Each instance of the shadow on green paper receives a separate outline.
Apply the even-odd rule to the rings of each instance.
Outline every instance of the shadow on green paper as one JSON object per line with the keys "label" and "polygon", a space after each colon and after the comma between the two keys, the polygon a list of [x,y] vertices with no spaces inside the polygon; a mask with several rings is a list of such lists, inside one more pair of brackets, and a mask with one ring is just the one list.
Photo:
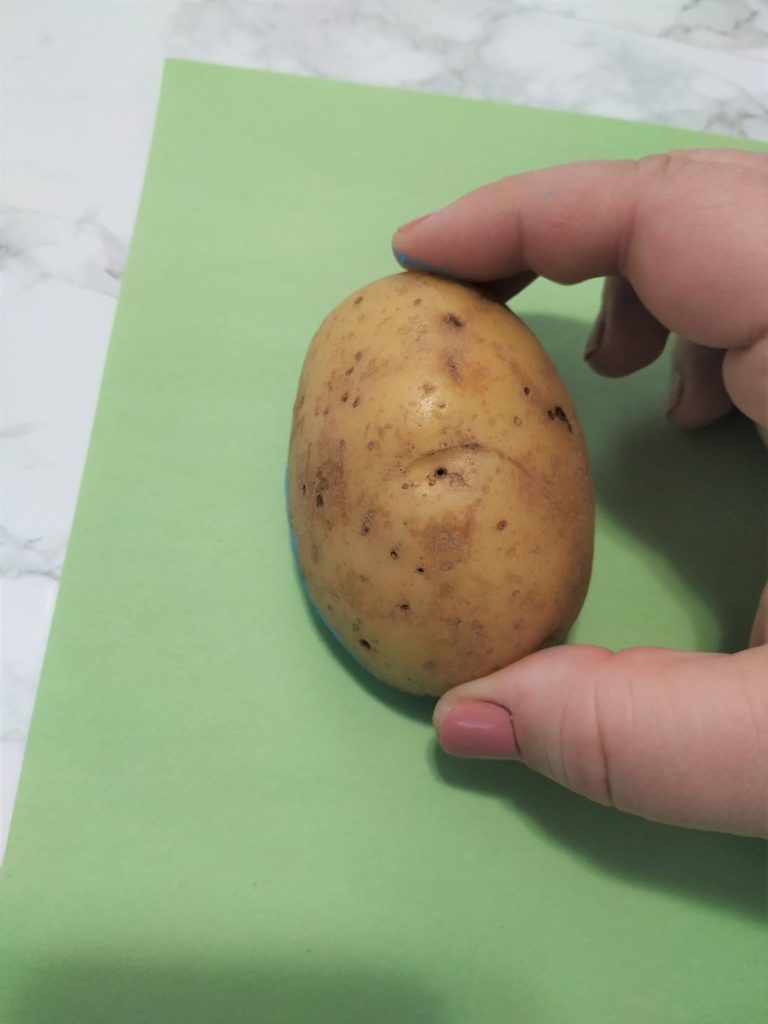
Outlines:
{"label": "shadow on green paper", "polygon": [[273,957],[254,954],[252,962],[220,964],[206,959],[162,961],[155,957],[101,959],[79,958],[31,965],[25,990],[18,994],[3,1024],[169,1024],[293,1024],[311,1022],[334,1024],[393,1024],[401,1021],[410,1024],[444,1024],[455,1019],[447,1014],[440,998],[421,984],[384,967],[375,970],[367,965],[323,962],[321,957],[315,968],[307,965],[312,961],[311,951],[299,950],[292,963],[276,964]]}

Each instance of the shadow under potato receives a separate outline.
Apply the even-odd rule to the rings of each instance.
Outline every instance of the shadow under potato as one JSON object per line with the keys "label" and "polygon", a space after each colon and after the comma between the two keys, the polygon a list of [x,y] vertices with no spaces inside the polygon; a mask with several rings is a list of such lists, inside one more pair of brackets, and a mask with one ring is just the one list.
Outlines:
{"label": "shadow under potato", "polygon": [[[765,450],[752,423],[735,413],[702,430],[682,431],[663,418],[670,378],[667,358],[629,377],[612,381],[598,376],[584,364],[585,325],[575,321],[551,316],[530,316],[527,321],[552,356],[572,396],[587,442],[598,507],[651,550],[661,553],[687,587],[702,597],[712,610],[718,632],[702,638],[703,650],[735,651],[746,646],[752,619],[768,570],[768,477]],[[643,610],[628,607],[627,614]]]}

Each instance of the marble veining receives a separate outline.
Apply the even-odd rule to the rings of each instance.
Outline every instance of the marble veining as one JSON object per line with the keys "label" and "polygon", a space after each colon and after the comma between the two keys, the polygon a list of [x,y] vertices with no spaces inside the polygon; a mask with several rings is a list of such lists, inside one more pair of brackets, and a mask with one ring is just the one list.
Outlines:
{"label": "marble veining", "polygon": [[760,0],[481,0],[470,4],[462,0],[208,0],[153,3],[32,3],[10,0],[4,4],[2,198],[0,210],[0,275],[2,279],[2,357],[0,571],[2,594],[0,710],[0,851],[4,845],[91,426],[102,369],[140,191],[164,57],[171,56],[593,113],[721,132],[744,138],[768,139],[768,7]]}
{"label": "marble veining", "polygon": [[5,205],[0,208],[0,271],[12,273],[16,278],[14,283],[17,288],[30,288],[49,278],[54,278],[65,284],[117,297],[127,255],[128,239],[119,237],[98,221],[98,212],[95,208],[87,209],[76,219]]}

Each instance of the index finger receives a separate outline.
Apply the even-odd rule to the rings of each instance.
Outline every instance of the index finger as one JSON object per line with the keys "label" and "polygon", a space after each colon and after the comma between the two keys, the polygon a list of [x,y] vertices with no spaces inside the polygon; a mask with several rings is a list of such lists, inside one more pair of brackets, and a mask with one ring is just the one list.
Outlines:
{"label": "index finger", "polygon": [[723,347],[750,344],[768,331],[768,304],[765,286],[768,275],[768,162],[765,155],[722,150],[674,153],[635,161],[600,161],[571,164],[509,177],[472,192],[439,211],[397,231],[392,244],[402,265],[432,269],[466,280],[490,281],[530,271],[565,285],[615,273],[626,277],[647,309],[669,329],[702,344]]}

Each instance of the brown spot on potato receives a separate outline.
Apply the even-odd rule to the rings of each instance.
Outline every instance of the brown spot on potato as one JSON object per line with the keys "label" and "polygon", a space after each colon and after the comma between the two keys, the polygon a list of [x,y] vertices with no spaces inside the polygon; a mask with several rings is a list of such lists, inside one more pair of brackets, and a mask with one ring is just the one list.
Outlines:
{"label": "brown spot on potato", "polygon": [[317,493],[315,500],[316,507],[320,508],[324,506],[324,498],[322,493]]}
{"label": "brown spot on potato", "polygon": [[460,515],[446,511],[442,516],[431,518],[418,534],[421,550],[425,553],[427,564],[441,566],[450,562],[454,565],[465,561],[468,554],[473,523],[470,511]]}
{"label": "brown spot on potato", "polygon": [[464,321],[454,313],[447,313],[444,318],[445,322],[455,328],[464,328]]}
{"label": "brown spot on potato", "polygon": [[527,396],[529,396],[531,392],[531,391],[530,387],[524,385],[523,390],[523,394]]}
{"label": "brown spot on potato", "polygon": [[436,385],[432,383],[427,382],[427,383],[422,384],[421,388],[422,392],[426,395],[433,393],[436,389]]}
{"label": "brown spot on potato", "polygon": [[345,372],[345,376],[350,376],[354,371],[354,367],[349,367]]}
{"label": "brown spot on potato", "polygon": [[347,392],[342,393],[342,394],[340,398],[341,403],[345,403],[348,401],[349,395]]}
{"label": "brown spot on potato", "polygon": [[357,397],[353,400],[352,404],[352,408],[356,408],[360,405],[360,399],[361,398]]}
{"label": "brown spot on potato", "polygon": [[501,519],[497,524],[497,530],[502,531],[506,529],[508,525],[508,521],[505,519]]}
{"label": "brown spot on potato", "polygon": [[393,559],[398,559],[399,555],[397,550],[393,548],[390,552],[390,558]]}
{"label": "brown spot on potato", "polygon": [[446,368],[451,378],[458,383],[462,382],[463,376],[461,371],[460,356],[453,350],[447,350],[444,355],[444,360]]}
{"label": "brown spot on potato", "polygon": [[414,300],[413,304],[414,306],[418,306],[422,303],[422,299],[419,297]]}
{"label": "brown spot on potato", "polygon": [[358,305],[363,302],[364,296],[362,295],[358,295],[355,299],[354,301],[354,305]]}
{"label": "brown spot on potato", "polygon": [[370,643],[367,639],[361,638],[359,641],[360,646],[369,651],[372,649]]}
{"label": "brown spot on potato", "polygon": [[513,418],[513,421],[516,426],[521,426],[522,424],[522,420],[519,416],[515,415]]}
{"label": "brown spot on potato", "polygon": [[373,510],[366,513],[362,523],[360,531],[361,535],[366,536],[370,533],[373,521]]}
{"label": "brown spot on potato", "polygon": [[410,611],[410,607],[411,607],[409,603],[404,603],[399,606],[401,611],[406,612]]}
{"label": "brown spot on potato", "polygon": [[356,362],[360,362],[364,353],[360,350],[358,350],[357,352],[356,350],[354,357]]}

